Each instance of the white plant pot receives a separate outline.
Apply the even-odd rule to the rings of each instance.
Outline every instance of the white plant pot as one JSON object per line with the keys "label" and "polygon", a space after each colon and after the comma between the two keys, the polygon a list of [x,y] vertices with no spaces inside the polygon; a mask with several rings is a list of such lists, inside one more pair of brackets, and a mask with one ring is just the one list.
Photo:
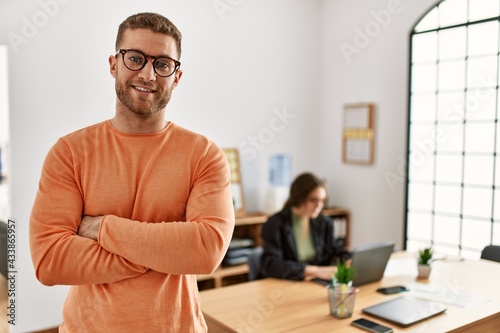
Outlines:
{"label": "white plant pot", "polygon": [[431,266],[429,265],[423,265],[419,264],[418,267],[418,279],[428,279],[429,276],[431,272]]}

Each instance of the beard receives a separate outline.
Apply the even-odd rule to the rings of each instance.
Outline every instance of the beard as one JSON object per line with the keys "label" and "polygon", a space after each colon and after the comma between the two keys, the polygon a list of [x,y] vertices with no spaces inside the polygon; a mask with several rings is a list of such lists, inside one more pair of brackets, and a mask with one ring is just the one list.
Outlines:
{"label": "beard", "polygon": [[[123,84],[119,83],[116,79],[115,86],[116,94],[118,98],[125,107],[132,112],[139,115],[145,116],[154,114],[164,109],[167,105],[171,97],[173,86],[169,87],[167,86],[163,92],[155,89],[155,98],[134,97],[131,92],[127,91],[129,89],[134,89],[132,86],[132,82],[128,81]],[[142,84],[143,87],[145,84]]]}

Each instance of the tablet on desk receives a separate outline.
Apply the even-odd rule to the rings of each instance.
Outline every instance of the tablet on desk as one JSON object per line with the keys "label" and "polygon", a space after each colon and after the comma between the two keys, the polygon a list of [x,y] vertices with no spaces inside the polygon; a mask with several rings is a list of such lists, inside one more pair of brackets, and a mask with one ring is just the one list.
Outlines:
{"label": "tablet on desk", "polygon": [[444,304],[411,297],[404,296],[381,303],[363,309],[362,312],[379,318],[384,319],[403,327],[409,326],[442,313],[447,309]]}

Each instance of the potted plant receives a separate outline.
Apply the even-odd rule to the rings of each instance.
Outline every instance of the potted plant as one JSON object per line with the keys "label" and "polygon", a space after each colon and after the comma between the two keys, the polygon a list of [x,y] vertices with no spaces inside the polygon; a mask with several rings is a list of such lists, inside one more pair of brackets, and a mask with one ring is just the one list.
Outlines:
{"label": "potted plant", "polygon": [[426,279],[429,277],[431,270],[431,264],[433,260],[433,250],[431,247],[427,247],[418,251],[417,257],[418,267],[418,278],[421,279]]}
{"label": "potted plant", "polygon": [[355,275],[355,269],[345,260],[337,260],[335,267],[336,267],[336,271],[333,277],[329,288],[330,314],[338,318],[344,318],[351,317],[354,307],[355,295],[359,290],[359,289],[352,287],[352,282]]}
{"label": "potted plant", "polygon": [[350,264],[345,260],[337,260],[336,263],[335,268],[336,266],[336,272],[332,278],[332,284],[333,286],[338,285],[346,285],[350,286],[352,285],[352,281],[355,275],[355,272],[354,267],[350,266]]}

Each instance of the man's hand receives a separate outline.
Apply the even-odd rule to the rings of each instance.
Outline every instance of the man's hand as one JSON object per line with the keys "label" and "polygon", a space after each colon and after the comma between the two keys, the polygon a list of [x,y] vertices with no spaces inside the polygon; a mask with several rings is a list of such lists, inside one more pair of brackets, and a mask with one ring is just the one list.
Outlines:
{"label": "man's hand", "polygon": [[98,234],[101,222],[103,218],[103,216],[98,216],[94,217],[90,216],[84,216],[80,224],[78,231],[78,235],[84,237],[92,239],[97,241],[98,237]]}

